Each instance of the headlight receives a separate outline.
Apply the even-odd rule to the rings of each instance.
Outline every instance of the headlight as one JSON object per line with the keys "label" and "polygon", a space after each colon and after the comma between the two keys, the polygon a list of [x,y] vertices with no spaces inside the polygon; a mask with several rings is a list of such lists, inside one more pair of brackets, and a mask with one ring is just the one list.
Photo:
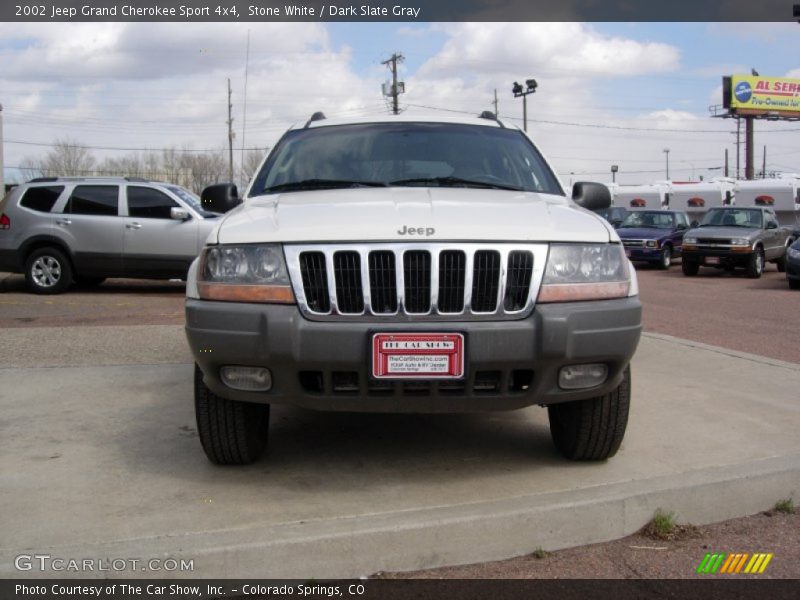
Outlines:
{"label": "headlight", "polygon": [[215,246],[204,249],[199,262],[197,287],[201,299],[244,302],[295,303],[290,283],[281,246],[276,244],[267,245]]}
{"label": "headlight", "polygon": [[657,240],[646,240],[645,242],[645,246],[649,248],[658,248],[659,244]]}
{"label": "headlight", "polygon": [[684,237],[683,239],[683,243],[692,245],[697,244],[697,238],[695,237]]}
{"label": "headlight", "polygon": [[787,252],[789,257],[796,260],[800,260],[800,249],[790,248],[789,248]]}
{"label": "headlight", "polygon": [[731,244],[735,246],[748,246],[750,245],[750,241],[746,238],[737,238],[731,240]]}
{"label": "headlight", "polygon": [[537,302],[557,302],[614,298],[628,297],[630,286],[630,274],[622,246],[618,244],[596,244],[586,245],[564,244],[552,244],[550,249],[542,285]]}

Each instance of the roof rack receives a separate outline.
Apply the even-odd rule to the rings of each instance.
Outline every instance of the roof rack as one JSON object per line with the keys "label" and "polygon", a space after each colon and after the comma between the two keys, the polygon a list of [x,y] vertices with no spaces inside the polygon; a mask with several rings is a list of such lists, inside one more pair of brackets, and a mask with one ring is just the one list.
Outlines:
{"label": "roof rack", "polygon": [[492,120],[498,123],[501,128],[505,128],[504,124],[499,120],[495,113],[491,111],[486,110],[481,112],[478,118],[489,120]]}
{"label": "roof rack", "polygon": [[319,111],[313,113],[309,120],[305,123],[305,128],[308,128],[312,122],[313,122],[326,119],[326,117],[323,112]]}
{"label": "roof rack", "polygon": [[64,181],[85,181],[108,180],[147,183],[152,182],[152,180],[146,178],[134,176],[52,176],[50,177],[39,177],[29,180],[28,183],[44,183]]}

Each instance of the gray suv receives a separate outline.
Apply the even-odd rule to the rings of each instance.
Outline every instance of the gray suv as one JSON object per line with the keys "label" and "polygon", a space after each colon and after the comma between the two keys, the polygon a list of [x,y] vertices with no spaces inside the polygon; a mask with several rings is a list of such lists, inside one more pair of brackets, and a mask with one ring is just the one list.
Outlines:
{"label": "gray suv", "polygon": [[96,285],[108,277],[123,277],[157,279],[185,278],[190,264],[198,254],[220,215],[202,209],[199,198],[180,186],[134,178],[39,178],[14,188],[0,203],[0,271],[24,273],[28,287],[35,293],[52,294],[64,292],[73,281],[86,285]]}

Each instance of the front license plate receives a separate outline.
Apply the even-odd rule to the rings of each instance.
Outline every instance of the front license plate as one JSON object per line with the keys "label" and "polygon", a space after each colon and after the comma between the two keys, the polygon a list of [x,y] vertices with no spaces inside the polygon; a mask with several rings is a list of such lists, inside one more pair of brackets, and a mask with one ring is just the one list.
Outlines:
{"label": "front license plate", "polygon": [[706,257],[705,260],[705,264],[719,264],[720,262],[720,258],[718,257]]}
{"label": "front license plate", "polygon": [[375,333],[372,339],[372,376],[379,379],[400,378],[431,379],[458,379],[464,377],[464,335],[457,333],[434,333],[416,334],[394,333]]}

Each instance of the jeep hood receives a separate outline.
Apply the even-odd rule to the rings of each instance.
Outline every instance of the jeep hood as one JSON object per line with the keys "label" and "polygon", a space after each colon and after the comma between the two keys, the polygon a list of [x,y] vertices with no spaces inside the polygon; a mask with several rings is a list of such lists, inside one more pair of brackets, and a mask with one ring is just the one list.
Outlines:
{"label": "jeep hood", "polygon": [[[389,188],[361,188],[281,193],[249,198],[240,206],[228,213],[209,238],[209,243],[326,242],[394,241],[399,242],[430,241],[511,241],[526,242],[549,241],[606,243],[618,239],[610,225],[594,214],[578,207],[564,197],[537,193],[463,188],[393,187]],[[410,228],[424,233],[408,234]]]}

